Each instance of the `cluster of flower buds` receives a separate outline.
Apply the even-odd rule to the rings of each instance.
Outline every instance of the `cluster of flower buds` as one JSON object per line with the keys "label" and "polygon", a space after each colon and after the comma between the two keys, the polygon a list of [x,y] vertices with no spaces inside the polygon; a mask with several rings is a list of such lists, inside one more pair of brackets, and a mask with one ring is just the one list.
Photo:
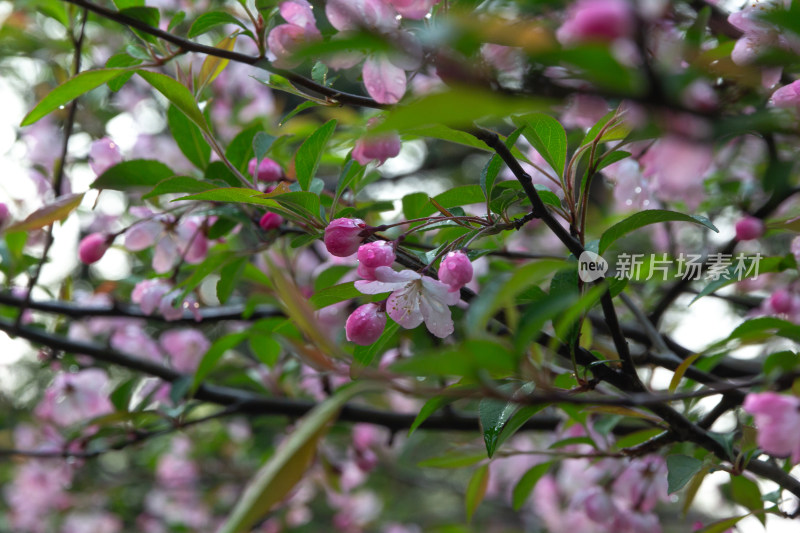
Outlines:
{"label": "cluster of flower buds", "polygon": [[[257,182],[268,183],[273,183],[277,182],[285,177],[283,169],[278,162],[270,158],[265,157],[259,161],[255,158],[251,159],[248,164],[248,172]],[[269,231],[277,229],[283,224],[283,219],[280,215],[271,212],[267,212],[259,219],[259,225],[263,231]],[[275,185],[268,185],[265,192],[271,192],[275,187]]]}
{"label": "cluster of flower buds", "polygon": [[452,334],[454,327],[449,307],[456,304],[460,298],[459,290],[473,278],[473,267],[468,257],[461,251],[449,252],[442,261],[439,270],[440,281],[411,270],[394,271],[391,267],[396,258],[394,243],[385,241],[363,242],[366,237],[375,230],[359,219],[340,218],[332,221],[325,230],[324,242],[328,251],[336,257],[348,257],[356,253],[358,260],[358,273],[363,279],[356,282],[354,287],[364,294],[376,294],[391,293],[383,304],[368,303],[360,306],[348,317],[345,327],[347,339],[357,344],[368,345],[376,341],[382,333],[386,324],[386,314],[405,329],[412,329],[424,322],[429,331],[441,339]]}

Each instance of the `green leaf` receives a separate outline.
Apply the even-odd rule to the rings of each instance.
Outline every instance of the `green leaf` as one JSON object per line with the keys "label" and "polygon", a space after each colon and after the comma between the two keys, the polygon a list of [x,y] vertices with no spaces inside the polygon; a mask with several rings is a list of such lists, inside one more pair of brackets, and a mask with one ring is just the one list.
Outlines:
{"label": "green leaf", "polygon": [[312,179],[316,173],[321,157],[328,142],[333,134],[337,124],[337,120],[330,120],[308,137],[298,150],[295,159],[295,168],[298,182],[303,191],[307,191]]}
{"label": "green leaf", "polygon": [[247,26],[241,21],[229,13],[221,11],[213,11],[199,16],[192,24],[187,35],[192,38],[207,32],[217,27],[227,24],[236,25],[247,31]]}
{"label": "green leaf", "polygon": [[483,499],[485,495],[489,480],[489,464],[484,464],[475,471],[468,484],[465,497],[467,521],[471,521],[472,517]]}
{"label": "green leaf", "polygon": [[165,97],[181,111],[205,133],[210,134],[210,130],[200,109],[191,92],[183,85],[171,77],[158,73],[144,70],[140,70],[136,72],[146,81]]}
{"label": "green leaf", "polygon": [[[520,403],[513,401],[508,401],[489,398],[485,398],[479,403],[478,412],[488,457],[491,458],[499,445],[499,438],[501,433],[509,420],[520,408]],[[535,385],[531,382],[521,386],[514,396],[531,394]]]}
{"label": "green leaf", "polygon": [[229,187],[225,188],[219,188],[180,198],[177,200],[212,201],[217,202],[240,203],[244,203],[272,207],[278,206],[277,202],[263,198],[263,193],[254,189],[244,188]]}
{"label": "green leaf", "polygon": [[234,348],[248,338],[248,332],[236,332],[221,337],[215,341],[204,355],[199,364],[192,385],[191,390],[195,391],[208,375],[214,368],[225,353],[225,352]]}
{"label": "green leaf", "polygon": [[679,490],[690,481],[693,476],[700,471],[703,465],[702,461],[690,456],[677,454],[667,456],[666,460],[668,471],[668,493],[671,494]]}
{"label": "green leaf", "polygon": [[[158,9],[154,7],[148,7],[141,5],[137,5],[133,7],[120,8],[120,14],[130,17],[146,24],[154,28],[159,28],[160,14]],[[129,27],[138,37],[147,42],[153,44],[157,44],[159,40],[155,36],[132,27]]]}
{"label": "green leaf", "polygon": [[[211,148],[204,138],[202,133],[198,127],[193,123],[180,111],[175,106],[170,105],[167,112],[167,122],[172,135],[181,151],[191,163],[203,171],[209,163]],[[185,191],[188,192],[197,192],[195,191]]]}
{"label": "green leaf", "polygon": [[335,395],[320,403],[298,422],[295,429],[281,444],[273,455],[260,469],[248,485],[245,491],[220,529],[219,533],[243,533],[249,531],[259,521],[278,503],[284,500],[289,493],[302,478],[311,464],[316,453],[317,445],[327,431],[328,427],[336,418],[342,406],[363,389],[356,387],[347,387],[337,391]]}
{"label": "green leaf", "polygon": [[558,121],[548,115],[538,113],[514,118],[515,124],[519,126],[526,125],[523,134],[529,142],[549,164],[558,176],[563,176],[566,163],[567,141],[566,131]]}
{"label": "green leaf", "polygon": [[314,291],[317,292],[333,285],[341,279],[344,275],[353,270],[353,267],[349,265],[333,265],[321,272],[314,281]]}
{"label": "green leaf", "polygon": [[78,207],[83,199],[84,193],[67,195],[60,197],[53,202],[38,209],[32,213],[22,221],[16,223],[4,229],[5,232],[12,232],[29,231],[42,228],[55,222],[66,219],[74,209]]}
{"label": "green leaf", "polygon": [[423,192],[416,192],[403,196],[402,200],[403,212],[404,217],[409,220],[411,219],[422,218],[424,211],[429,205],[429,196]]}
{"label": "green leaf", "polygon": [[602,235],[600,240],[598,253],[601,254],[615,241],[625,235],[635,230],[648,225],[662,222],[677,221],[690,222],[704,226],[718,233],[719,231],[707,218],[699,215],[689,215],[672,211],[664,210],[645,210],[632,215],[608,229]]}
{"label": "green leaf", "polygon": [[444,125],[443,124],[423,126],[406,130],[407,134],[413,136],[423,136],[447,141],[459,144],[480,150],[494,153],[493,150],[486,144],[467,132],[450,128]]}
{"label": "green leaf", "polygon": [[[126,53],[118,53],[109,58],[105,65],[105,69],[132,67],[141,64],[142,60],[134,57]],[[134,72],[131,70],[107,82],[109,89],[115,92],[119,91],[129,79],[133,76]]]}
{"label": "green leaf", "polygon": [[499,447],[517,432],[529,419],[548,406],[545,404],[541,404],[539,405],[530,405],[521,407],[507,422],[501,431],[497,441],[497,447]]}
{"label": "green leaf", "polygon": [[311,305],[314,309],[320,309],[349,299],[356,298],[363,295],[354,286],[354,281],[332,286],[319,291],[312,295],[309,301]]}
{"label": "green leaf", "polygon": [[470,341],[420,354],[400,360],[392,365],[393,370],[403,373],[420,376],[464,376],[475,377],[481,372],[505,376],[515,372],[517,365],[517,359],[508,348],[501,344],[490,340],[482,339],[475,339]]}
{"label": "green leaf", "polygon": [[754,513],[763,524],[765,524],[766,518],[764,514],[760,512],[764,507],[764,503],[762,499],[760,490],[757,484],[744,476],[740,475],[738,476],[731,476],[731,495],[734,502],[743,506]]}
{"label": "green leaf", "polygon": [[547,473],[551,465],[550,461],[536,465],[528,470],[517,483],[513,490],[512,499],[513,507],[516,511],[520,510],[530,495],[538,481]]}
{"label": "green leaf", "polygon": [[436,396],[428,400],[424,405],[423,405],[409,429],[408,436],[411,436],[416,429],[426,420],[438,410],[442,407],[452,402],[452,399],[444,396]]}
{"label": "green leaf", "polygon": [[251,334],[249,341],[249,345],[251,350],[258,360],[270,368],[274,367],[279,358],[281,350],[281,344],[270,335],[255,334]]}
{"label": "green leaf", "polygon": [[252,140],[254,157],[259,161],[263,159],[276,139],[274,136],[270,135],[262,131],[258,131]]}
{"label": "green leaf", "polygon": [[125,161],[111,167],[104,172],[91,184],[91,188],[125,191],[133,189],[154,187],[166,179],[174,176],[175,172],[167,166],[159,161],[138,159]]}
{"label": "green leaf", "polygon": [[518,403],[486,398],[479,403],[479,415],[488,457],[491,458],[495,451],[497,445],[498,437],[505,424],[518,407]]}
{"label": "green leaf", "polygon": [[723,533],[728,531],[740,521],[749,515],[742,515],[744,516],[733,517],[717,521],[696,532],[697,533]]}
{"label": "green leaf", "polygon": [[126,67],[117,69],[99,69],[82,72],[68,80],[54,89],[37,104],[23,119],[20,126],[24,127],[33,124],[51,112],[93,89],[130,71]]}
{"label": "green leaf", "polygon": [[220,272],[220,278],[217,283],[216,290],[217,297],[220,302],[224,304],[229,299],[241,277],[245,267],[249,263],[249,258],[245,257],[241,257],[224,266]]}
{"label": "green leaf", "polygon": [[256,135],[264,129],[260,126],[256,125],[241,131],[230,143],[226,151],[226,158],[241,172],[247,172],[247,168],[250,160],[255,156],[253,150],[253,141]]}
{"label": "green leaf", "polygon": [[211,190],[217,188],[217,185],[186,176],[175,176],[164,180],[160,182],[149,192],[142,196],[142,200],[166,194],[183,193],[196,193]]}
{"label": "green leaf", "polygon": [[487,117],[501,117],[543,109],[545,105],[530,98],[517,98],[502,96],[495,92],[470,88],[451,88],[450,90],[429,94],[402,106],[396,106],[388,112],[384,121],[373,129],[374,134],[397,131],[403,134],[409,131],[417,131],[421,126],[442,125],[452,127],[474,127],[474,121]]}
{"label": "green leaf", "polygon": [[292,118],[296,115],[307,109],[319,106],[317,102],[310,100],[306,100],[298,105],[290,111],[280,119],[279,124],[282,125]]}

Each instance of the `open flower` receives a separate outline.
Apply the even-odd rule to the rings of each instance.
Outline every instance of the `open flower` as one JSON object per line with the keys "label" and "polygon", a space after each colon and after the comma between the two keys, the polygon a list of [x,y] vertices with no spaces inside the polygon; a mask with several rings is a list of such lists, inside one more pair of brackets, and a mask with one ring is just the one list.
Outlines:
{"label": "open flower", "polygon": [[356,289],[365,294],[377,294],[392,292],[387,301],[386,310],[391,318],[406,329],[412,329],[418,326],[424,321],[428,331],[443,339],[453,333],[454,327],[449,307],[459,302],[460,294],[449,290],[449,286],[428,276],[423,276],[411,270],[396,272],[389,267],[383,266],[375,269],[375,281],[362,280],[355,282]]}

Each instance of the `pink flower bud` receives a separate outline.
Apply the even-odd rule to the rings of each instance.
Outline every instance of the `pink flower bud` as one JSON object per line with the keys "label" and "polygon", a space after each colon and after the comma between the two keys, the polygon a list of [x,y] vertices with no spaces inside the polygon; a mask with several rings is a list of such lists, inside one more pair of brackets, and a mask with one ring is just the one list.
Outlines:
{"label": "pink flower bud", "polygon": [[99,176],[109,168],[121,162],[122,156],[118,145],[106,137],[93,142],[89,151],[89,164],[92,170]]}
{"label": "pink flower bud", "polygon": [[248,169],[249,174],[255,176],[259,181],[268,182],[272,182],[280,180],[283,176],[283,171],[279,163],[269,158],[265,158],[258,162],[256,158],[249,160]]}
{"label": "pink flower bud", "polygon": [[109,238],[109,236],[99,233],[93,233],[83,238],[79,245],[79,257],[80,261],[86,264],[91,264],[100,260],[108,249],[112,241]]}
{"label": "pink flower bud", "polygon": [[401,141],[399,135],[393,134],[386,136],[379,136],[362,138],[357,141],[352,152],[352,157],[363,166],[374,160],[381,166],[388,158],[396,157],[399,153],[401,148]]}
{"label": "pink flower bud", "polygon": [[372,281],[376,280],[375,269],[366,266],[362,263],[359,263],[357,269],[357,274],[365,280]]}
{"label": "pink flower bud", "polygon": [[741,241],[754,240],[759,238],[765,233],[765,226],[762,220],[750,216],[746,216],[738,221],[735,226],[736,238]]}
{"label": "pink flower bud", "polygon": [[345,325],[346,336],[347,340],[359,345],[365,346],[373,343],[381,336],[386,324],[386,316],[376,303],[368,303],[357,308],[348,318]]}
{"label": "pink flower bud", "polygon": [[364,238],[361,234],[366,228],[364,221],[360,219],[339,218],[331,221],[325,230],[324,238],[324,242],[328,252],[337,257],[347,257],[357,252]]}
{"label": "pink flower bud", "polygon": [[634,28],[634,19],[630,3],[625,0],[580,0],[569,8],[567,19],[557,32],[557,39],[564,44],[572,44],[584,42],[610,42],[620,38],[630,36]]}
{"label": "pink flower bud", "polygon": [[473,268],[469,259],[463,252],[459,251],[449,252],[442,261],[438,272],[439,280],[450,286],[450,290],[458,290],[472,280],[473,274]]}
{"label": "pink flower bud", "polygon": [[265,231],[273,230],[278,229],[283,221],[282,217],[275,213],[271,212],[266,212],[262,217],[259,222],[260,227]]}
{"label": "pink flower bud", "polygon": [[772,95],[769,104],[775,107],[800,110],[800,80],[799,80],[776,90]]}
{"label": "pink flower bud", "polygon": [[361,245],[358,249],[357,257],[361,264],[373,269],[382,266],[391,266],[395,259],[395,254],[393,245],[386,241],[376,241]]}
{"label": "pink flower bud", "polygon": [[768,305],[777,313],[782,314],[788,314],[792,312],[793,304],[793,298],[790,292],[784,289],[780,289],[773,292],[768,301]]}
{"label": "pink flower bud", "polygon": [[10,213],[8,207],[5,203],[1,202],[0,203],[0,226],[4,225],[9,218]]}

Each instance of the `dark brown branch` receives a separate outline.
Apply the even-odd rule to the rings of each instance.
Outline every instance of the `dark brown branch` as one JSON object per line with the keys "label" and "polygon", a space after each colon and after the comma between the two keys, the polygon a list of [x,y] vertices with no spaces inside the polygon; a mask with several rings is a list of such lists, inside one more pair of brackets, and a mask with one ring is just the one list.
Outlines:
{"label": "dark brown branch", "polygon": [[[185,376],[175,371],[150,361],[119,352],[91,343],[73,340],[38,329],[24,326],[15,326],[10,320],[0,319],[0,331],[57,350],[89,356],[99,361],[123,367],[173,382]],[[228,387],[203,384],[198,389],[194,397],[199,400],[226,406],[235,406],[242,413],[260,416],[284,416],[295,418],[303,416],[315,406],[316,402],[312,400],[292,398],[268,397],[252,392]],[[367,423],[382,426],[394,431],[409,429],[416,418],[416,414],[402,414],[348,403],[342,410],[339,417],[341,421]],[[433,430],[456,431],[481,431],[478,417],[451,411],[443,414],[435,414],[423,422],[420,428]],[[558,417],[543,416],[530,419],[521,429],[551,431],[557,428],[562,421]],[[627,433],[642,427],[622,424],[617,431]]]}

